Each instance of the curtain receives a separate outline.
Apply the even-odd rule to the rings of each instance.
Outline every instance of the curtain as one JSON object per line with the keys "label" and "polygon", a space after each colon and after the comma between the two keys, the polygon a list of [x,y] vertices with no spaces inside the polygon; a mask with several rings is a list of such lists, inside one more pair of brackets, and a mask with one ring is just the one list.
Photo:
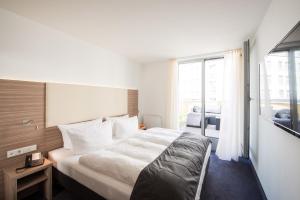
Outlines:
{"label": "curtain", "polygon": [[177,117],[178,107],[178,65],[177,61],[174,59],[168,61],[168,68],[167,87],[167,99],[166,106],[167,104],[166,113],[166,127],[169,128],[174,129],[178,129],[178,121]]}
{"label": "curtain", "polygon": [[220,133],[218,145],[216,151],[217,156],[221,159],[226,160],[230,160],[232,159],[237,161],[238,157],[242,155],[243,141],[243,127],[244,115],[243,111],[244,97],[244,76],[242,56],[242,52],[240,49],[227,52],[224,55],[224,81],[223,100],[221,114],[221,120]]}

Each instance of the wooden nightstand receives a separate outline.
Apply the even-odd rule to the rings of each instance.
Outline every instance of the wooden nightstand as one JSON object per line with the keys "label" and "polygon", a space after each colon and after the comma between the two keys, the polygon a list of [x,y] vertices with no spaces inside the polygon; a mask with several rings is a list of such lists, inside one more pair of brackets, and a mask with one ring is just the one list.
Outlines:
{"label": "wooden nightstand", "polygon": [[20,167],[20,165],[7,168],[6,167],[3,171],[4,175],[4,187],[5,199],[8,200],[14,200],[18,199],[18,193],[36,185],[40,183],[43,183],[44,195],[44,199],[49,200],[53,199],[52,198],[52,163],[49,159],[45,159],[43,165],[38,166],[30,168],[27,168],[23,171],[18,173],[16,172],[16,168]]}

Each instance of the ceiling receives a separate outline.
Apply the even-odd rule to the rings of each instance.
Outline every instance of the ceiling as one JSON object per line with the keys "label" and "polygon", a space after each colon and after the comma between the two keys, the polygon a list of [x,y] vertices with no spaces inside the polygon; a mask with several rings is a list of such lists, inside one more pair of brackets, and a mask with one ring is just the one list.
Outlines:
{"label": "ceiling", "polygon": [[48,26],[74,36],[80,39],[110,50],[127,57],[139,63],[145,63],[181,57],[197,55],[242,47],[242,42],[254,34],[271,0],[151,0],[25,0],[0,0],[0,7]]}

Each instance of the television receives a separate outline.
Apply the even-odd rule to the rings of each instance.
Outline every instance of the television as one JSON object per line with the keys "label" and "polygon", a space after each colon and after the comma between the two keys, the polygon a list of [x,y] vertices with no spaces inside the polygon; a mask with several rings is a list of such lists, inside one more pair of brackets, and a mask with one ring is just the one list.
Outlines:
{"label": "television", "polygon": [[300,21],[279,43],[269,54],[265,56],[264,61],[260,63],[259,78],[260,76],[260,114],[282,129],[300,138]]}

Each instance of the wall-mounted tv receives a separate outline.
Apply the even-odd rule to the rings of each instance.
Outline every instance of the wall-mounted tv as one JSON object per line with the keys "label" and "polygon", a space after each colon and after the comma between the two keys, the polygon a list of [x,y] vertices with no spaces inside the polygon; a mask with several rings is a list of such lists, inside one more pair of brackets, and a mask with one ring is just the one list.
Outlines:
{"label": "wall-mounted tv", "polygon": [[275,125],[300,138],[300,21],[287,35],[269,54],[265,56],[264,60],[260,65],[260,112],[262,116],[272,121]]}

